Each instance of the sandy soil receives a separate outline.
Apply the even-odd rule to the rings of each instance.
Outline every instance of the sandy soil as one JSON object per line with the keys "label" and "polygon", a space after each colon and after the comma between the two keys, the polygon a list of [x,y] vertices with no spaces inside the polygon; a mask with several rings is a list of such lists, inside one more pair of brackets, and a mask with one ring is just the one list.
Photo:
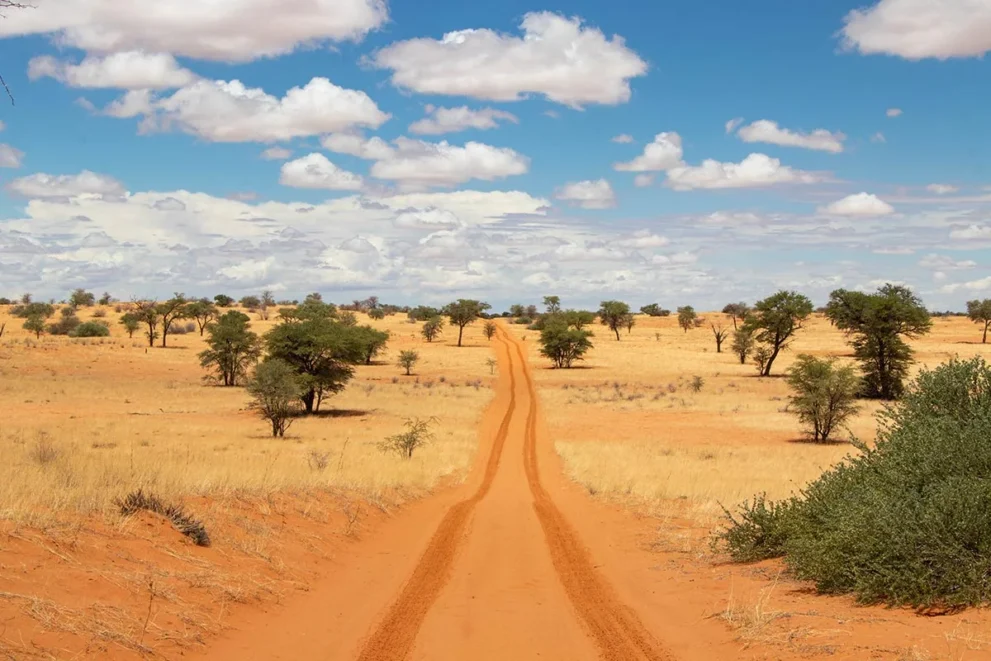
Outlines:
{"label": "sandy soil", "polygon": [[[392,513],[369,513],[359,535],[326,535],[327,527],[348,526],[344,510],[320,499],[278,494],[237,503],[245,519],[271,526],[273,509],[283,522],[271,554],[279,563],[243,553],[230,563],[233,534],[210,550],[191,547],[153,516],[129,518],[127,542],[113,526],[92,527],[57,544],[26,526],[6,533],[0,542],[0,641],[26,658],[135,658],[154,654],[209,659],[679,659],[831,659],[965,660],[990,658],[991,618],[983,608],[943,617],[923,617],[908,611],[859,607],[846,598],[824,598],[782,576],[777,563],[741,567],[726,564],[706,550],[712,503],[764,488],[786,494],[850,451],[849,446],[817,448],[796,442],[796,424],[779,403],[786,389],[780,379],[757,379],[725,354],[703,351],[712,338],[697,331],[687,334],[652,320],[617,344],[600,337],[588,370],[546,371],[534,351],[535,334],[503,327],[493,345],[500,365],[493,398],[479,425],[479,449],[466,479]],[[969,325],[954,319],[918,346],[922,362],[940,362],[948,353],[977,352]],[[793,350],[845,354],[842,335],[815,325]],[[37,597],[40,584],[77,580],[76,602],[53,604]],[[759,462],[759,453],[771,453],[773,467],[767,475],[723,479]],[[215,616],[183,623],[184,606],[213,604]],[[182,641],[147,643],[158,630],[183,631],[189,632]],[[687,394],[682,376],[703,375],[703,392]],[[204,574],[229,577],[212,583],[191,577],[190,565],[202,562]],[[870,409],[853,426],[859,436],[872,437]],[[91,608],[107,593],[119,600],[117,610]],[[210,508],[210,497],[190,500],[193,509]],[[629,398],[662,387],[668,396]],[[242,592],[231,591],[230,575],[242,578]],[[69,639],[90,641],[86,648],[64,646]],[[650,470],[631,470],[630,462],[646,464]]]}

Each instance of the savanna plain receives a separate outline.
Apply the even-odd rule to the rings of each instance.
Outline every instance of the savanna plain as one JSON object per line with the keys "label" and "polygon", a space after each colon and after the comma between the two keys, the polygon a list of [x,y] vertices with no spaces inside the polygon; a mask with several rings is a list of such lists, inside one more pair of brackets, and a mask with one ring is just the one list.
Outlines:
{"label": "savanna plain", "polygon": [[[991,617],[982,607],[923,614],[916,609],[857,604],[850,596],[825,596],[790,575],[779,560],[734,564],[711,540],[730,510],[761,492],[776,500],[792,495],[845,457],[874,442],[881,404],[868,400],[831,444],[808,443],[789,405],[789,386],[781,376],[761,377],[727,348],[717,353],[709,322],[732,328],[731,317],[706,312],[707,325],[683,331],[676,318],[642,316],[619,337],[595,323],[594,347],[574,369],[555,369],[540,352],[539,332],[502,320],[491,338],[480,320],[466,327],[462,346],[450,325],[432,343],[402,314],[357,320],[390,334],[387,346],[314,416],[301,417],[275,439],[244,391],[207,381],[197,356],[207,346],[198,329],[169,336],[166,348],[126,334],[112,305],[80,308],[83,322],[96,315],[110,323],[111,337],[76,339],[29,333],[6,307],[0,312],[0,504],[0,659],[258,658],[335,659],[542,658],[955,660],[991,658]],[[931,333],[909,342],[915,351],[913,374],[951,359],[991,355],[971,320],[957,316],[934,319]],[[816,313],[774,364],[782,375],[801,353],[853,362],[845,335]],[[120,506],[137,491],[181,508],[209,534],[209,546],[198,545],[159,514]],[[407,458],[382,446],[414,420],[426,421],[433,436]],[[251,329],[261,335],[280,322],[251,315]],[[420,358],[408,373],[396,361],[412,349]]]}

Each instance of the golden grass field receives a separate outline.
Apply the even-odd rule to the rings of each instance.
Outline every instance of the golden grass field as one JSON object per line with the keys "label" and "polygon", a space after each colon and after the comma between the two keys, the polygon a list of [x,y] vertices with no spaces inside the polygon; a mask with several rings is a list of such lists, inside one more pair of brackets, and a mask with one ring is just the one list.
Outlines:
{"label": "golden grass field", "polygon": [[[479,328],[468,330],[464,349],[453,351],[451,331],[430,344],[400,315],[369,323],[392,334],[386,353],[371,366],[362,366],[345,392],[324,402],[325,415],[295,421],[284,440],[272,440],[263,421],[247,409],[250,400],[243,388],[223,388],[206,383],[196,355],[206,345],[197,332],[169,337],[169,348],[150,348],[137,334],[129,340],[110,309],[111,338],[75,339],[42,335],[39,340],[20,327],[22,321],[0,311],[0,323],[8,322],[0,346],[0,410],[5,411],[0,428],[0,515],[7,519],[36,523],[62,511],[85,514],[112,511],[112,499],[136,488],[148,488],[166,497],[244,495],[319,488],[344,489],[372,499],[393,498],[428,490],[444,477],[462,477],[476,450],[476,423],[491,395],[491,371],[486,362],[491,354]],[[407,461],[376,447],[385,436],[401,431],[405,418],[436,416],[435,440]],[[413,347],[420,351],[421,361],[410,378],[394,363],[399,350]],[[260,335],[276,321],[252,321],[252,329]],[[87,320],[95,309],[81,310],[80,319]]]}
{"label": "golden grass field", "polygon": [[[731,507],[761,491],[776,499],[790,495],[855,449],[847,443],[816,445],[804,441],[797,418],[786,410],[789,390],[783,378],[758,378],[753,364],[741,365],[726,341],[718,354],[709,324],[685,333],[674,318],[637,317],[637,325],[618,342],[607,327],[595,326],[595,346],[579,369],[553,370],[539,354],[538,333],[513,327],[518,336],[525,336],[551,434],[570,476],[593,494],[615,499],[651,511],[679,502],[688,504],[695,515],[702,517],[720,513],[719,503]],[[914,369],[937,365],[953,357],[991,356],[991,345],[981,345],[979,328],[964,317],[934,318],[933,333],[912,343],[918,362]],[[817,314],[798,333],[790,348],[776,360],[772,374],[782,375],[800,353],[851,360],[845,336]],[[859,440],[872,441],[875,434],[878,402],[863,402],[863,409],[848,427]],[[705,313],[707,320],[733,329],[729,318],[717,313]],[[689,384],[695,375],[703,378],[702,390],[695,394]],[[839,442],[849,437],[846,432],[836,435]]]}

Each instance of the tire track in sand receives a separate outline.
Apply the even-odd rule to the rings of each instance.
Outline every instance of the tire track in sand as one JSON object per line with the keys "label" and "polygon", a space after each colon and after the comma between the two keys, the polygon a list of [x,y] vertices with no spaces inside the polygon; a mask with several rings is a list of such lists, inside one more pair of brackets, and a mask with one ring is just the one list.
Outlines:
{"label": "tire track in sand", "polygon": [[511,344],[501,337],[497,336],[509,363],[510,399],[494,440],[481,485],[473,496],[452,506],[439,525],[403,590],[375,631],[364,645],[357,661],[400,661],[406,658],[414,646],[416,637],[428,612],[438,597],[448,579],[469,518],[476,505],[486,496],[497,473],[502,451],[516,407],[516,368],[510,348]]}
{"label": "tire track in sand", "polygon": [[543,529],[553,564],[572,603],[599,649],[603,661],[669,661],[673,658],[660,647],[633,611],[620,602],[608,584],[598,574],[591,559],[580,540],[540,483],[536,447],[538,410],[536,389],[519,344],[514,346],[528,391],[529,399],[524,450],[525,471],[534,500],[534,508]]}

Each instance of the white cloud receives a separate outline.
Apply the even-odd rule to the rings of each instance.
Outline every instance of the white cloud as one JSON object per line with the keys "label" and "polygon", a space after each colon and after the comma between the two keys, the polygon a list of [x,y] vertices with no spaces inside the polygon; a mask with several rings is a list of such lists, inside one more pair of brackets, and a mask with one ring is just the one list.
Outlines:
{"label": "white cloud", "polygon": [[452,145],[445,141],[433,143],[401,137],[394,141],[396,148],[387,159],[376,161],[369,170],[372,177],[395,181],[406,187],[452,186],[474,179],[490,181],[527,172],[530,160],[509,148],[499,148],[476,142],[468,142],[463,146]]}
{"label": "white cloud", "polygon": [[52,175],[44,173],[38,173],[15,179],[7,185],[8,189],[17,194],[34,199],[55,199],[68,198],[89,194],[103,196],[120,196],[126,192],[122,183],[112,177],[84,170],[77,175]]}
{"label": "white cloud", "polygon": [[776,122],[768,120],[759,120],[739,129],[737,135],[746,143],[765,143],[838,153],[844,150],[843,142],[846,136],[838,132],[834,133],[824,129],[817,129],[809,133],[797,132],[782,128]]}
{"label": "white cloud", "polygon": [[371,61],[378,67],[392,70],[392,81],[396,86],[421,93],[464,96],[495,101],[517,101],[531,93],[544,95],[551,101],[574,107],[592,103],[615,104],[627,102],[631,95],[629,79],[646,74],[647,64],[618,37],[607,38],[599,29],[583,26],[579,18],[568,18],[548,12],[527,13],[521,22],[522,37],[498,33],[489,29],[469,29],[447,33],[440,39],[421,38],[398,42],[375,53]]}
{"label": "white cloud", "polygon": [[444,229],[450,230],[462,228],[466,225],[455,214],[448,210],[433,208],[407,211],[399,213],[394,220],[394,225],[401,228],[422,229],[434,231]]}
{"label": "white cloud", "polygon": [[313,78],[306,86],[290,88],[281,99],[268,94],[259,88],[247,88],[238,79],[229,82],[202,80],[180,89],[170,96],[152,102],[155,114],[148,117],[145,124],[147,130],[167,130],[173,127],[213,142],[269,142],[346,130],[356,127],[377,128],[389,118],[365,92],[339,87],[325,78]]}
{"label": "white cloud", "polygon": [[949,284],[941,288],[941,292],[954,293],[959,290],[963,289],[968,291],[979,292],[987,291],[991,290],[991,276],[968,282]]}
{"label": "white cloud", "polygon": [[865,192],[847,196],[824,207],[817,209],[821,213],[839,216],[864,216],[868,217],[888,215],[894,212],[894,208],[876,196]]}
{"label": "white cloud", "polygon": [[876,143],[886,143],[886,138],[882,132],[877,132],[871,136],[870,141]]}
{"label": "white cloud", "polygon": [[959,187],[947,184],[934,184],[936,183],[926,186],[926,190],[938,195],[944,195],[959,192]]}
{"label": "white cloud", "polygon": [[674,132],[663,132],[656,135],[653,141],[645,147],[642,154],[629,162],[613,164],[614,169],[618,171],[640,172],[663,171],[682,165],[683,150],[680,135]]}
{"label": "white cloud", "polygon": [[366,140],[360,133],[336,133],[321,137],[321,145],[329,151],[351,155],[367,160],[386,160],[392,157],[395,151],[388,143],[376,136]]}
{"label": "white cloud", "polygon": [[890,118],[898,117],[903,114],[902,110],[898,108],[889,108],[886,112],[886,116]]}
{"label": "white cloud", "polygon": [[147,116],[153,112],[153,100],[151,90],[143,89],[130,90],[106,106],[102,112],[105,115],[118,118],[131,118],[141,116]]}
{"label": "white cloud", "polygon": [[707,158],[698,166],[681,165],[668,170],[666,185],[678,191],[701,189],[754,188],[785,184],[810,184],[822,181],[823,177],[815,173],[798,170],[782,165],[780,160],[760,153],[752,153],[739,163],[726,163]]}
{"label": "white cloud", "polygon": [[155,53],[168,53],[200,59],[233,62],[244,62],[285,54],[303,46],[310,47],[328,41],[358,40],[387,21],[388,13],[385,0],[227,0],[220,2],[188,2],[184,0],[159,0],[151,6],[146,3],[114,0],[47,0],[41,10],[7,12],[0,24],[0,37],[50,33],[58,44],[96,53],[105,53],[140,50]]}
{"label": "white cloud", "polygon": [[614,207],[616,203],[615,194],[609,182],[603,178],[595,181],[588,180],[567,183],[555,192],[555,198],[567,202],[585,209],[602,209]]}
{"label": "white cloud", "polygon": [[951,239],[962,240],[991,240],[991,225],[982,225],[972,224],[965,227],[959,227],[952,230],[949,235]]}
{"label": "white cloud", "polygon": [[21,167],[22,161],[24,154],[22,151],[7,144],[0,144],[0,168],[17,168]]}
{"label": "white cloud", "polygon": [[79,65],[59,60],[51,56],[35,57],[29,61],[28,76],[32,81],[42,77],[51,77],[71,87],[82,88],[163,89],[182,87],[196,81],[196,75],[180,66],[169,53],[147,53],[140,51],[128,51],[102,56],[87,56]]}
{"label": "white cloud", "polygon": [[282,185],[299,188],[354,191],[363,188],[363,181],[360,176],[342,169],[337,166],[321,154],[312,153],[298,159],[284,163],[281,168],[280,182]]}
{"label": "white cloud", "polygon": [[654,181],[654,175],[645,173],[643,174],[639,174],[635,176],[634,181],[635,186],[640,187],[647,187],[652,185]]}
{"label": "white cloud", "polygon": [[426,110],[428,116],[411,124],[409,129],[413,134],[436,135],[463,131],[468,129],[487,130],[497,128],[500,121],[519,123],[518,118],[511,113],[491,108],[473,110],[465,106],[450,108],[427,105]]}
{"label": "white cloud", "polygon": [[731,134],[744,122],[744,118],[735,118],[730,120],[725,123],[725,130],[726,134]]}
{"label": "white cloud", "polygon": [[634,142],[634,138],[628,134],[620,134],[614,137],[610,140],[614,143],[625,144],[629,144]]}
{"label": "white cloud", "polygon": [[972,260],[955,260],[951,257],[932,253],[923,257],[918,263],[921,267],[939,271],[958,270],[965,270],[974,268],[978,265]]}
{"label": "white cloud", "polygon": [[912,60],[934,58],[942,60],[957,57],[979,57],[991,50],[991,5],[985,0],[941,0],[935,3],[924,0],[882,0],[870,8],[853,10],[845,16],[845,25],[841,31],[844,47],[865,54],[889,54]]}
{"label": "white cloud", "polygon": [[658,235],[653,233],[648,230],[642,230],[629,237],[617,239],[611,242],[612,245],[619,247],[637,249],[650,249],[668,246],[672,242],[667,237]]}
{"label": "white cloud", "polygon": [[285,160],[291,157],[293,153],[292,150],[278,146],[274,146],[264,150],[261,154],[261,158],[265,160]]}

